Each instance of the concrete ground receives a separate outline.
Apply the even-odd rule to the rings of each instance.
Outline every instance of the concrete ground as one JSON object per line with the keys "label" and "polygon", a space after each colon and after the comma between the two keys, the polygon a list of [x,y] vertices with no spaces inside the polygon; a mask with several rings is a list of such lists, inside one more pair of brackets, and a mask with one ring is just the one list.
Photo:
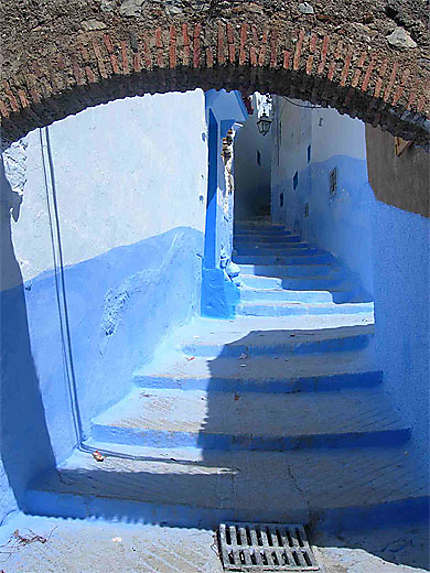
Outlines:
{"label": "concrete ground", "polygon": [[[179,573],[221,573],[223,570],[219,560],[213,531],[173,528],[146,525],[58,519],[17,515],[9,520],[0,529],[0,573],[111,573]],[[397,565],[390,561],[396,560],[400,563],[426,562],[426,532],[424,527],[413,530],[375,532],[352,537],[331,539],[321,537],[317,550],[327,573],[423,573],[425,569],[403,564]],[[383,554],[384,560],[376,555]]]}

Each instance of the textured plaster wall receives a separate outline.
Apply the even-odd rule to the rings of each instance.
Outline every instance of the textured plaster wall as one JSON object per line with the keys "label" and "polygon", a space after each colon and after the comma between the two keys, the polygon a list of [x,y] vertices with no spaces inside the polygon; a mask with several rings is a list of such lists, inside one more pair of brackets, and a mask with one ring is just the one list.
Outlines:
{"label": "textured plaster wall", "polygon": [[[200,309],[201,268],[206,206],[207,151],[204,94],[198,90],[190,93],[150,96],[116,101],[55,123],[49,129],[49,149],[45,133],[31,132],[20,147],[5,156],[6,176],[2,178],[2,257],[1,326],[2,373],[1,388],[1,454],[5,472],[20,507],[25,507],[24,490],[34,474],[68,455],[76,440],[71,412],[70,383],[75,383],[84,437],[90,418],[123,396],[130,386],[133,369],[149,359],[170,327],[186,320]],[[0,517],[12,508],[10,492],[5,485]]]}
{"label": "textured plaster wall", "polygon": [[[284,221],[308,240],[336,254],[353,272],[352,280],[359,279],[367,294],[371,294],[375,304],[375,340],[376,356],[384,375],[384,385],[392,401],[412,427],[412,445],[404,455],[417,454],[420,463],[426,463],[429,438],[429,371],[430,259],[430,221],[427,217],[384,203],[396,200],[406,207],[423,209],[429,204],[422,201],[424,188],[428,183],[428,158],[419,150],[406,151],[400,158],[394,156],[394,139],[367,127],[367,149],[369,156],[366,162],[365,127],[361,122],[342,116],[331,110],[310,110],[280,106],[282,119],[287,126],[288,140],[283,129],[281,147],[275,150],[272,165],[272,199],[273,205],[281,192],[285,193],[285,210],[273,210],[275,221]],[[334,167],[338,168],[338,190],[332,198],[329,192],[329,172]],[[299,176],[299,185],[295,191],[292,187],[292,176],[296,169]],[[312,163],[306,167],[307,145],[312,145]],[[367,164],[372,171],[373,189],[367,179]],[[280,136],[275,121],[275,143]],[[306,202],[309,215],[305,215]]]}
{"label": "textured plaster wall", "polygon": [[[272,160],[272,216],[275,222],[282,222],[301,235],[303,239],[335,254],[351,272],[351,280],[360,285],[361,295],[370,295],[373,291],[373,273],[371,261],[372,228],[370,214],[375,199],[368,183],[366,160],[365,129],[363,122],[342,115],[331,109],[306,109],[306,102],[294,101],[295,105],[278,96],[275,100],[275,118],[272,135],[275,147]],[[330,194],[330,171],[337,168],[337,188],[334,194]],[[297,173],[297,186],[294,190],[294,177]],[[283,196],[283,207],[281,207],[281,192]]]}
{"label": "textured plaster wall", "polygon": [[404,211],[377,201],[371,217],[375,228],[373,244],[375,295],[376,344],[377,354],[385,373],[385,383],[393,399],[413,428],[412,438],[418,447],[420,463],[428,465],[429,426],[430,334],[429,326],[430,304],[430,221],[422,216]]}
{"label": "textured plaster wall", "polygon": [[[272,139],[269,134],[264,136],[259,133],[257,125],[257,118],[256,99],[254,95],[252,99],[254,111],[239,131],[235,141],[235,196],[234,215],[236,220],[247,220],[266,214],[270,211],[271,193],[270,189],[271,167]],[[257,152],[260,152],[260,165],[257,161]]]}
{"label": "textured plaster wall", "polygon": [[294,228],[297,207],[295,207],[297,193],[293,193],[292,185],[295,172],[300,172],[299,183],[303,189],[305,180],[302,174],[308,165],[306,152],[307,146],[311,143],[312,133],[312,127],[311,114],[308,109],[291,105],[281,97],[276,96],[273,98],[274,104],[274,120],[271,127],[271,133],[273,144],[271,184],[272,203],[272,220],[277,223],[283,223]]}
{"label": "textured plaster wall", "polygon": [[[207,148],[202,136],[206,129],[204,110],[204,94],[200,89],[184,94],[169,94],[129,98],[86,110],[57,123],[50,128],[50,136],[61,220],[61,230],[65,264],[70,265],[101,254],[112,248],[133,243],[179,226],[188,226],[202,231],[204,227],[206,183],[206,166]],[[52,267],[51,247],[39,131],[34,131],[26,139],[26,183],[19,221],[12,225],[14,247],[25,281]],[[33,240],[28,242],[28,234],[31,227]],[[172,203],[172,189],[178,194]]]}

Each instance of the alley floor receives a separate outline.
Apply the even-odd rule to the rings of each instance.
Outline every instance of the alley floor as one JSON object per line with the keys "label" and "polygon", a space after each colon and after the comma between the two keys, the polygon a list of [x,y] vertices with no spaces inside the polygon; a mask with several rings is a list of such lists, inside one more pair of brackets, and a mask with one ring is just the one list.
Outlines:
{"label": "alley floor", "polygon": [[[214,533],[206,530],[173,528],[145,525],[21,516],[9,519],[1,528],[0,571],[4,573],[108,573],[221,573],[223,569],[218,557]],[[411,530],[388,530],[333,539],[321,538],[316,549],[326,573],[422,573],[426,570],[416,565],[425,563],[427,534],[424,527]],[[396,565],[395,560],[403,565]]]}

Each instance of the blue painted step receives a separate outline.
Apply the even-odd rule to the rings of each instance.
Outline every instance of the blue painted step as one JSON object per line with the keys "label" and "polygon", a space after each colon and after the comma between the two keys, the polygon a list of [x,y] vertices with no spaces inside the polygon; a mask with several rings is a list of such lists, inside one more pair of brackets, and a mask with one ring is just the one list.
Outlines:
{"label": "blue painted step", "polygon": [[328,253],[318,253],[309,255],[305,253],[301,254],[289,255],[235,255],[233,258],[234,262],[240,264],[267,265],[298,265],[331,263],[334,260],[332,255]]}
{"label": "blue painted step", "polygon": [[200,357],[189,360],[183,356],[167,367],[151,368],[149,366],[136,370],[133,376],[134,383],[138,386],[147,388],[189,390],[207,390],[233,392],[251,392],[284,393],[329,391],[376,386],[382,383],[382,371],[375,369],[371,355],[365,352],[338,352],[325,355],[323,359],[320,354],[312,354],[280,356],[250,356],[245,353],[243,358],[233,357],[228,358],[220,357],[213,360]]}
{"label": "blue painted step", "polygon": [[281,288],[273,289],[240,288],[240,301],[245,302],[250,301],[263,302],[263,301],[268,303],[273,302],[300,302],[333,303],[333,296],[329,291],[306,290],[297,291],[291,290],[284,290]]}
{"label": "blue painted step", "polygon": [[307,314],[323,315],[332,314],[373,314],[373,302],[357,303],[340,303],[296,302],[279,302],[251,301],[249,302],[241,302],[236,308],[236,313],[241,315],[254,316],[285,316]]}
{"label": "blue painted step", "polygon": [[288,278],[310,276],[318,276],[330,274],[332,276],[342,277],[340,268],[332,262],[328,264],[323,264],[319,263],[313,259],[311,264],[304,264],[305,262],[302,258],[299,264],[268,264],[254,263],[239,264],[240,271],[244,274],[257,276],[268,277]]}
{"label": "blue painted step", "polygon": [[262,289],[278,289],[305,290],[330,290],[330,288],[338,287],[343,284],[350,286],[345,284],[343,276],[339,274],[329,274],[316,276],[292,277],[287,278],[255,275],[251,274],[241,273],[240,278],[241,284],[249,288]]}
{"label": "blue painted step", "polygon": [[235,246],[252,246],[256,245],[265,246],[274,246],[279,245],[280,248],[287,246],[301,245],[308,244],[301,241],[300,235],[287,235],[287,234],[280,236],[264,236],[260,235],[250,234],[251,235],[238,236],[234,237],[233,242]]}
{"label": "blue painted step", "polygon": [[287,230],[285,227],[281,226],[234,226],[234,237],[243,234],[259,234],[268,235],[287,234],[291,234],[291,231]]}
{"label": "blue painted step", "polygon": [[190,356],[239,356],[244,353],[254,356],[268,355],[285,356],[317,353],[338,352],[353,350],[359,350],[367,347],[374,331],[373,325],[351,327],[327,328],[320,330],[301,330],[297,331],[271,330],[253,330],[231,342],[227,342],[224,332],[215,332],[211,335],[203,335],[192,341],[185,341],[181,346],[181,351]]}
{"label": "blue painted step", "polygon": [[[205,452],[161,449],[121,446],[122,457],[107,456],[103,463],[96,462],[91,455],[76,451],[58,469],[54,468],[35,479],[26,493],[25,506],[27,513],[76,518],[102,517],[109,520],[124,519],[144,523],[214,528],[222,521],[255,521],[256,515],[260,521],[284,522],[303,522],[325,520],[339,530],[368,528],[370,520],[373,526],[416,519],[426,519],[429,510],[426,471],[417,472],[403,447],[365,448],[358,450],[336,449],[277,452]],[[111,444],[89,442],[92,448],[113,449]],[[124,452],[133,459],[123,458]]]}
{"label": "blue painted step", "polygon": [[264,241],[259,242],[255,241],[234,241],[234,246],[237,250],[244,249],[248,249],[250,252],[259,254],[257,253],[263,249],[268,249],[272,250],[276,252],[281,252],[286,249],[291,249],[297,251],[317,248],[304,242],[292,242],[294,241],[284,242],[276,241],[272,242]]}
{"label": "blue painted step", "polygon": [[316,248],[304,247],[289,247],[281,249],[269,247],[265,248],[245,247],[237,247],[233,258],[248,256],[249,257],[283,257],[298,256],[325,255],[326,253]]}
{"label": "blue painted step", "polygon": [[[339,304],[363,302],[355,299],[353,291],[336,289],[328,290],[302,290],[284,289],[280,288],[276,289],[259,289],[245,288],[241,287],[240,292],[240,299],[243,303],[250,302],[264,303],[272,304],[288,302],[319,303],[334,303]],[[373,303],[369,303],[369,312],[373,311]],[[339,312],[344,313],[344,308],[342,305]]]}
{"label": "blue painted step", "polygon": [[399,444],[410,438],[410,428],[401,423],[395,411],[386,408],[386,397],[378,390],[368,389],[313,393],[286,393],[280,394],[262,393],[202,391],[145,388],[132,391],[126,398],[94,419],[92,423],[91,434],[94,440],[107,442],[165,448],[199,447],[203,449],[281,451],[300,448],[343,447],[356,447]]}
{"label": "blue painted step", "polygon": [[271,242],[269,243],[284,242],[286,243],[291,242],[301,242],[300,236],[296,234],[286,233],[278,233],[264,234],[256,232],[250,232],[248,233],[243,233],[235,234],[234,239],[233,239],[235,243],[243,242],[244,243],[250,243]]}

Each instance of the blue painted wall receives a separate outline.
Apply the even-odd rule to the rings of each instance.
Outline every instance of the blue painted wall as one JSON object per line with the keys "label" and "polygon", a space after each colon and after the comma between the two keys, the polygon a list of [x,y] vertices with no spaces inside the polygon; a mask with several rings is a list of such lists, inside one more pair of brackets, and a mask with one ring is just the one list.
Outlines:
{"label": "blue painted wall", "polygon": [[430,219],[376,201],[372,211],[374,276],[376,339],[376,347],[377,355],[385,374],[385,384],[393,400],[413,427],[412,439],[417,453],[419,465],[429,467],[428,455],[429,435],[430,379],[430,323]]}
{"label": "blue painted wall", "polygon": [[234,216],[236,221],[247,220],[269,214],[271,198],[271,164],[273,140],[269,133],[264,137],[259,131],[257,126],[258,114],[256,93],[251,99],[254,110],[253,114],[249,116],[244,125],[239,131],[235,140],[235,191]]}
{"label": "blue painted wall", "polygon": [[[371,211],[374,207],[375,199],[368,182],[365,141],[365,127],[362,122],[340,115],[336,110],[304,108],[305,102],[296,102],[296,106],[282,98],[276,97],[275,102],[275,119],[272,128],[272,137],[274,141],[274,150],[272,158],[272,217],[275,222],[281,222],[299,234],[308,242],[332,253],[341,261],[349,272],[351,284],[357,284],[357,298],[370,299],[373,292],[372,243],[372,228]],[[330,193],[330,171],[337,169],[337,186],[334,193]],[[283,196],[283,205],[281,208],[281,192]]]}
{"label": "blue painted wall", "polygon": [[[23,507],[23,492],[29,480],[46,467],[64,459],[76,444],[76,425],[85,435],[90,418],[121,398],[130,389],[133,370],[150,358],[169,330],[199,312],[207,186],[207,154],[205,102],[202,90],[187,93],[127,99],[90,109],[52,125],[47,131],[35,131],[3,155],[7,176],[2,178],[2,283],[0,292],[2,373],[0,410],[1,414],[0,519],[18,505]],[[76,397],[78,418],[71,416]]]}
{"label": "blue painted wall", "polygon": [[[412,445],[406,455],[416,455],[420,464],[428,464],[430,385],[429,353],[430,266],[430,221],[422,216],[399,209],[377,200],[368,181],[364,125],[360,122],[338,114],[335,110],[309,109],[295,106],[275,97],[275,119],[272,131],[274,150],[272,161],[272,215],[275,222],[282,222],[302,235],[304,239],[335,254],[351,273],[351,283],[361,283],[357,297],[373,299],[375,304],[375,346],[378,365],[384,372],[384,384],[389,397],[412,427]],[[337,187],[334,194],[330,193],[330,171],[337,167]],[[284,193],[284,207],[280,207],[279,194]],[[293,179],[298,173],[298,186],[294,189]],[[306,102],[294,102],[303,107]],[[310,145],[310,162],[307,154]]]}

